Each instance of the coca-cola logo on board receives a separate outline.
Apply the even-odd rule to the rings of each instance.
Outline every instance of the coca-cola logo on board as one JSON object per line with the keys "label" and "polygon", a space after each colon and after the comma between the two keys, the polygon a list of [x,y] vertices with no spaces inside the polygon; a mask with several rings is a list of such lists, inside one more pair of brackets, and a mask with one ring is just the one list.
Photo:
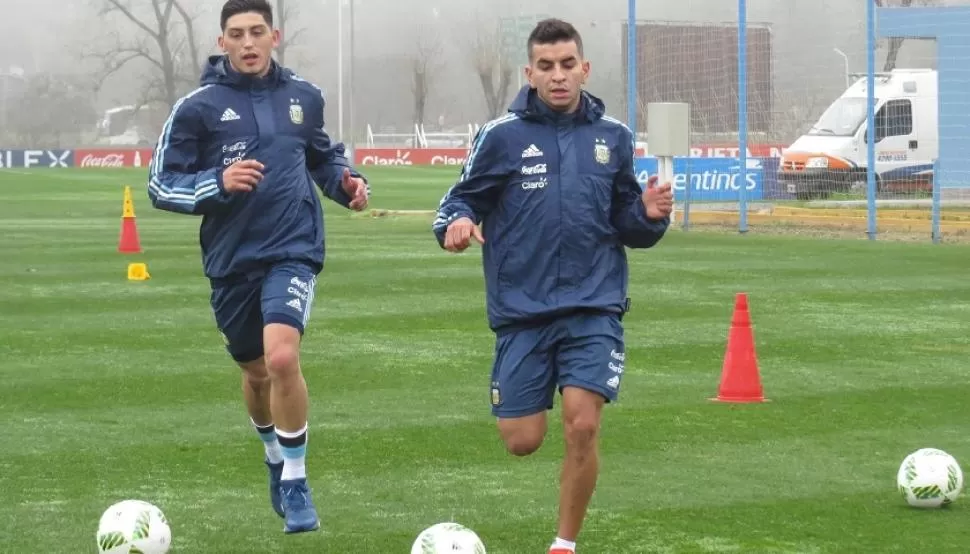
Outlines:
{"label": "coca-cola logo on board", "polygon": [[121,154],[110,154],[102,156],[96,156],[92,154],[87,154],[81,159],[80,166],[83,167],[124,167],[124,156]]}

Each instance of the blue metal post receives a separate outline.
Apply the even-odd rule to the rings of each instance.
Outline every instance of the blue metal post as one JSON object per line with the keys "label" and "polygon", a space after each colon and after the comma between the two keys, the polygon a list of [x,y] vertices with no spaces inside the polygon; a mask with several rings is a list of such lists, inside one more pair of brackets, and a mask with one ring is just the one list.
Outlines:
{"label": "blue metal post", "polygon": [[747,138],[747,113],[748,109],[747,94],[747,0],[738,0],[738,124],[739,146],[739,232],[744,233],[748,231],[747,216],[747,149],[748,145]]}
{"label": "blue metal post", "polygon": [[869,240],[876,240],[876,196],[875,157],[875,122],[874,118],[875,108],[875,34],[875,0],[867,0],[866,14],[867,38],[867,139],[867,212],[868,228],[867,232]]}
{"label": "blue metal post", "polygon": [[634,135],[634,141],[637,141],[638,120],[637,116],[638,112],[637,77],[637,17],[636,12],[637,4],[637,0],[628,0],[628,31],[627,35],[628,53],[627,65],[628,67],[628,83],[627,81],[628,93],[627,105],[628,113],[627,118],[629,127],[632,131]]}
{"label": "blue metal post", "polygon": [[685,158],[686,166],[685,170],[686,176],[686,180],[684,202],[682,227],[685,232],[689,229],[689,222],[691,198],[692,182],[692,157],[689,156]]}

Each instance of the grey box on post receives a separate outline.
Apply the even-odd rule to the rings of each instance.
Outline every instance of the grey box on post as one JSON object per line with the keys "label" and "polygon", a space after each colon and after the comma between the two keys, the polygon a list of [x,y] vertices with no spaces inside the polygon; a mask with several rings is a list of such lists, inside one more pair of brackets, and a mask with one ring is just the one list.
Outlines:
{"label": "grey box on post", "polygon": [[[647,110],[647,155],[657,157],[657,170],[659,184],[669,183],[675,186],[675,176],[673,166],[673,156],[688,156],[690,152],[690,108],[688,103],[661,103],[648,103]],[[675,220],[676,206],[670,217],[671,224]],[[673,200],[676,202],[676,193]],[[683,185],[689,186],[688,182]]]}
{"label": "grey box on post", "polygon": [[686,103],[649,103],[647,107],[647,130],[648,154],[652,156],[687,156],[690,152],[690,106]]}

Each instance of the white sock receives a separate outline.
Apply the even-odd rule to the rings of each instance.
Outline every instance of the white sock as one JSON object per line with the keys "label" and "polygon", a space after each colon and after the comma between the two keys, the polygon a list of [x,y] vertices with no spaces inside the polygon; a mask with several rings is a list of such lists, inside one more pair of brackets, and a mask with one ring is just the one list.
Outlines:
{"label": "white sock", "polygon": [[563,548],[567,549],[571,551],[575,554],[576,547],[576,543],[572,541],[568,541],[558,537],[557,536],[550,548]]}
{"label": "white sock", "polygon": [[277,464],[283,461],[282,451],[275,432],[275,428],[273,424],[262,426],[257,425],[251,418],[252,423],[264,445],[266,460],[273,464]]}
{"label": "white sock", "polygon": [[300,431],[292,432],[287,432],[276,429],[276,433],[281,447],[284,465],[281,480],[306,479],[305,457],[307,438],[307,427],[306,423]]}

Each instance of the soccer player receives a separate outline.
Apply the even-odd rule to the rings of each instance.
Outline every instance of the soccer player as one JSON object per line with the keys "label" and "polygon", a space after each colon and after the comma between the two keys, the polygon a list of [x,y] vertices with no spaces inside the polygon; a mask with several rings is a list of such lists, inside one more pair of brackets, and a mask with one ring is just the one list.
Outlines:
{"label": "soccer player", "polygon": [[651,248],[665,235],[673,205],[670,184],[657,185],[652,177],[644,191],[634,173],[634,136],[629,128],[605,114],[604,102],[582,89],[590,73],[590,62],[584,58],[581,36],[571,24],[554,18],[539,22],[528,38],[527,85],[518,93],[507,114],[484,125],[475,138],[457,183],[443,196],[432,229],[441,248],[462,253],[473,239],[482,245],[489,325],[496,335],[495,357],[491,373],[490,398],[499,433],[509,453],[523,457],[538,450],[548,429],[546,411],[552,408],[556,388],[561,393],[566,453],[560,479],[558,531],[549,553],[572,554],[598,475],[598,432],[603,404],[617,400],[625,362],[622,316],[631,308],[627,295],[628,267],[625,248]]}
{"label": "soccer player", "polygon": [[324,100],[320,89],[278,64],[271,56],[281,37],[274,25],[272,8],[266,0],[227,0],[221,11],[219,45],[225,54],[210,57],[201,77],[201,86],[176,102],[160,136],[149,169],[148,195],[156,209],[201,216],[200,239],[204,272],[211,284],[211,306],[228,353],[242,369],[242,392],[251,421],[264,445],[272,508],[283,518],[286,534],[316,530],[321,526],[307,482],[305,456],[307,442],[308,394],[299,359],[301,340],[309,320],[317,276],[322,271],[324,260],[324,232],[321,202],[314,188],[315,183],[329,199],[351,210],[364,210],[369,200],[369,186],[365,178],[349,166],[342,144],[332,142],[324,128]]}

